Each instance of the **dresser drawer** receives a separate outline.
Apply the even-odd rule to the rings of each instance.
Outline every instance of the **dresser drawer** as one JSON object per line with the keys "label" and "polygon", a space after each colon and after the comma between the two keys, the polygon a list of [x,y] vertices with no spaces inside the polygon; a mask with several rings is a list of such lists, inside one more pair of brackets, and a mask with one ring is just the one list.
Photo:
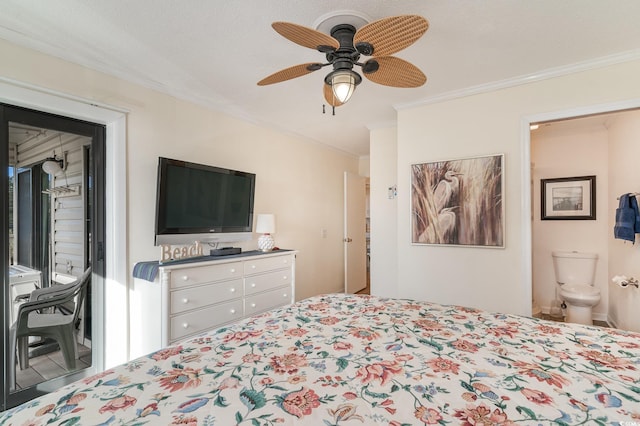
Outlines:
{"label": "dresser drawer", "polygon": [[291,303],[291,288],[286,286],[281,288],[258,294],[251,296],[245,298],[245,316],[248,316],[277,307],[286,305]]}
{"label": "dresser drawer", "polygon": [[129,309],[130,318],[135,318],[129,333],[130,354],[139,357],[171,344],[179,342],[257,314],[291,304],[295,295],[295,282],[296,250],[282,250],[268,253],[255,251],[247,252],[236,257],[208,258],[187,263],[173,262],[161,265],[156,279],[152,282],[137,277],[133,283]]}
{"label": "dresser drawer", "polygon": [[176,269],[171,272],[170,283],[172,288],[178,288],[191,285],[211,282],[242,277],[242,262],[233,262],[221,264]]}
{"label": "dresser drawer", "polygon": [[250,259],[245,261],[244,266],[244,274],[246,275],[290,267],[291,267],[293,260],[293,255],[288,255],[284,256],[278,256],[256,259]]}
{"label": "dresser drawer", "polygon": [[222,324],[238,320],[243,318],[243,299],[239,299],[228,302],[175,316],[170,321],[170,333],[169,340],[172,341],[202,331],[210,329]]}
{"label": "dresser drawer", "polygon": [[291,278],[292,271],[288,269],[245,277],[244,282],[244,292],[246,296],[255,293],[273,289],[285,285],[290,285],[292,281],[292,276]]}
{"label": "dresser drawer", "polygon": [[186,311],[203,307],[237,298],[241,298],[243,294],[243,284],[242,279],[236,279],[234,280],[176,290],[171,292],[171,314],[175,314]]}

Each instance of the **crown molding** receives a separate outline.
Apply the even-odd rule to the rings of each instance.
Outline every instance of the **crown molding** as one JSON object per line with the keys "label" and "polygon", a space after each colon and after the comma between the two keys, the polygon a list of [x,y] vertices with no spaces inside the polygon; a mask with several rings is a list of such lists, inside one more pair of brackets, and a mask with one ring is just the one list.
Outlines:
{"label": "crown molding", "polygon": [[568,75],[575,73],[596,69],[640,59],[640,49],[624,52],[560,67],[551,68],[534,73],[494,82],[470,87],[463,89],[452,91],[426,98],[413,102],[394,105],[395,110],[402,110],[456,99],[495,91]]}

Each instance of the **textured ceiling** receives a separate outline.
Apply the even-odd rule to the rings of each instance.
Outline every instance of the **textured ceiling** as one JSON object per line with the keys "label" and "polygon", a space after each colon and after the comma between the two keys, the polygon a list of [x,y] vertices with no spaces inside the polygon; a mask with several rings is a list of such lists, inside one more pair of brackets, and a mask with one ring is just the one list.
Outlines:
{"label": "textured ceiling", "polygon": [[[22,45],[264,125],[308,138],[357,155],[368,154],[369,129],[394,124],[398,107],[424,102],[493,83],[538,75],[576,65],[585,66],[640,57],[640,0],[547,0],[525,1],[503,0],[408,0],[404,1],[338,0],[309,1],[291,0],[182,1],[170,0],[0,0],[0,38]],[[323,30],[335,22],[327,17],[345,10],[367,21],[403,14],[417,14],[429,19],[430,27],[426,34],[413,45],[394,55],[417,65],[428,77],[427,83],[420,88],[404,89],[381,86],[365,79],[347,104],[336,109],[336,115],[322,114],[322,83],[328,68],[282,83],[261,87],[255,85],[259,80],[281,69],[307,62],[324,62],[324,56],[318,52],[295,44],[276,33],[269,25],[275,21],[285,21]]]}

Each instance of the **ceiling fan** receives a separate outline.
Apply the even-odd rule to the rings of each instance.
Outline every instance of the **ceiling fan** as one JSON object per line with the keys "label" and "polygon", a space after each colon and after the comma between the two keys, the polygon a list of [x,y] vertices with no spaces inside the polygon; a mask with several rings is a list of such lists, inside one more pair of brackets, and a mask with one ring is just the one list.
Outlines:
{"label": "ceiling fan", "polygon": [[[422,86],[426,81],[426,77],[419,68],[406,61],[391,55],[411,45],[423,35],[428,28],[428,21],[419,15],[401,15],[385,18],[365,25],[357,30],[352,24],[339,24],[332,27],[329,35],[300,25],[286,22],[274,22],[272,26],[276,32],[293,42],[302,46],[317,50],[326,56],[326,63],[314,62],[297,65],[279,71],[266,77],[256,84],[263,86],[281,82],[308,74],[329,65],[333,65],[333,69],[324,79],[323,92],[326,102],[334,107],[340,106],[347,102],[362,79],[361,75],[353,70],[354,66],[359,66],[367,79],[376,83],[388,86],[409,88]],[[359,62],[361,55],[372,57],[366,61]]]}

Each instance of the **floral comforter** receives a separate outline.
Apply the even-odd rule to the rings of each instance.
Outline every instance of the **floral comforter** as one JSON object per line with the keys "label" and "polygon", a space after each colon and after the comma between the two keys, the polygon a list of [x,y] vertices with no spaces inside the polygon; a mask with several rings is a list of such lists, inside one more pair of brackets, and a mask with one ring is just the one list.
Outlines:
{"label": "floral comforter", "polygon": [[640,424],[640,333],[551,322],[460,307],[413,301],[349,295],[331,295],[315,297],[217,330],[90,377],[2,414],[0,425],[44,424],[87,425],[276,425],[284,424],[337,425],[377,424],[394,425],[451,424],[477,425],[552,424]]}

